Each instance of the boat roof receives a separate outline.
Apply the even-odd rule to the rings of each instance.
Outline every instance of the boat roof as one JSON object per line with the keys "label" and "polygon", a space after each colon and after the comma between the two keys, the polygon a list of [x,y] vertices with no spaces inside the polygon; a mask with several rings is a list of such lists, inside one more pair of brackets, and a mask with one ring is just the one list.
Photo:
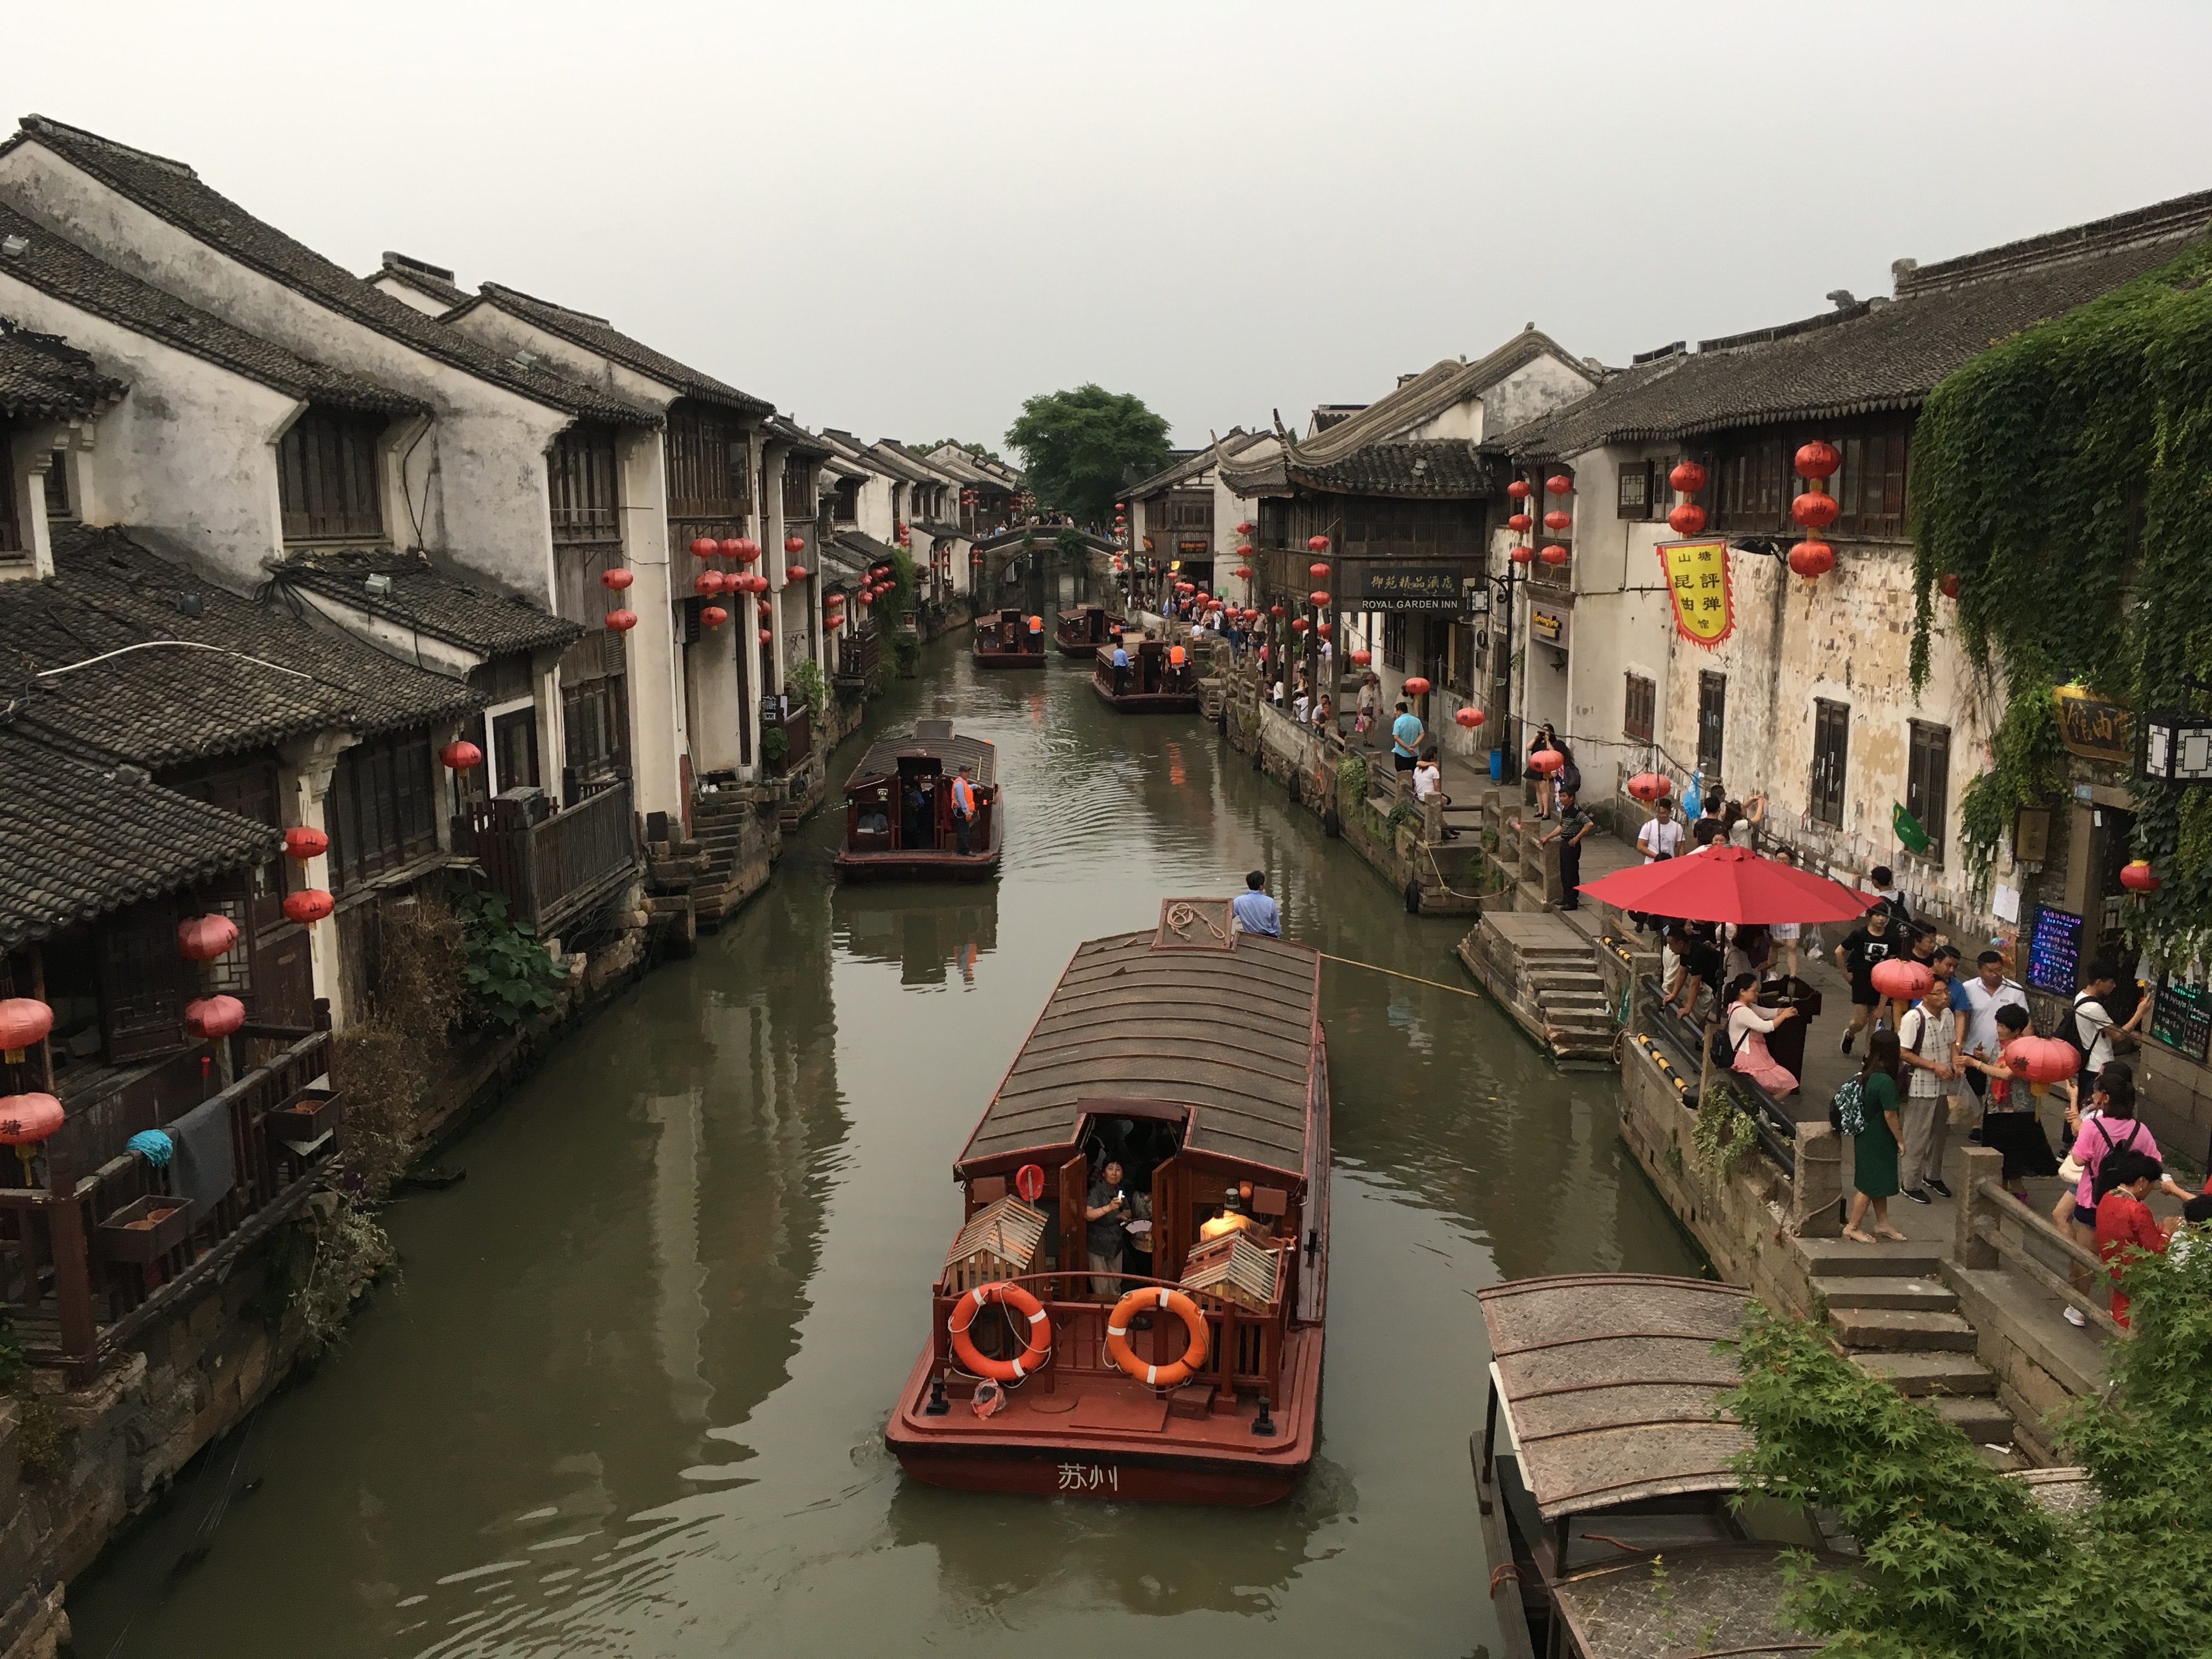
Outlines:
{"label": "boat roof", "polygon": [[867,750],[848,780],[848,789],[864,779],[895,772],[900,757],[921,756],[938,759],[949,773],[964,763],[972,767],[975,781],[984,786],[995,783],[995,748],[989,740],[956,735],[949,720],[925,720],[917,721],[911,733],[882,738]]}
{"label": "boat roof", "polygon": [[1309,1116],[1320,1081],[1318,955],[1310,948],[1232,930],[1225,899],[1169,899],[1156,928],[1085,942],[1078,949],[957,1162],[957,1167],[1026,1151],[1073,1146],[1081,1112],[1112,1115],[1116,1102],[1190,1106],[1185,1146],[1301,1176],[1305,1169]]}
{"label": "boat roof", "polygon": [[[1679,1654],[1683,1659],[1725,1655],[1735,1659],[1773,1659],[1818,1651],[1824,1644],[1796,1631],[1784,1617],[1784,1558],[1795,1552],[1780,1544],[1738,1544],[1664,1553],[1663,1565],[1650,1557],[1611,1564],[1574,1574],[1553,1586],[1556,1603],[1581,1653],[1589,1659],[1646,1659],[1653,1654]],[[1814,1559],[1821,1568],[1849,1568],[1856,1562],[1825,1553]]]}
{"label": "boat roof", "polygon": [[1735,1336],[1752,1297],[1743,1289],[1712,1281],[1649,1275],[1596,1273],[1552,1276],[1510,1281],[1479,1291],[1501,1398],[1526,1484],[1547,1522],[1651,1498],[1737,1487],[1730,1461],[1753,1443],[1747,1431],[1717,1413],[1717,1400],[1741,1381],[1735,1360],[1714,1345]]}

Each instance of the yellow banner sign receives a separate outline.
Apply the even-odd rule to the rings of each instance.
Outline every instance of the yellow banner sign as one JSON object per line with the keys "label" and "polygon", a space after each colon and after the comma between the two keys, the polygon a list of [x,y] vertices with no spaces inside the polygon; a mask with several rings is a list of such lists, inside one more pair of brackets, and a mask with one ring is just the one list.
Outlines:
{"label": "yellow banner sign", "polygon": [[1677,628],[1682,637],[1704,648],[1714,648],[1733,631],[1734,617],[1727,543],[1723,538],[1661,544],[1656,550],[1665,574]]}

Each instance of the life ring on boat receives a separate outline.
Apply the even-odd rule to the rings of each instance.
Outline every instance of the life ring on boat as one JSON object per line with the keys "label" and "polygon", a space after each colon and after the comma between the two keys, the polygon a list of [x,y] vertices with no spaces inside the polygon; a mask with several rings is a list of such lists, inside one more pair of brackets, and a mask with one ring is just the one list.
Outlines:
{"label": "life ring on boat", "polygon": [[[1189,1379],[1205,1363],[1211,1343],[1204,1315],[1192,1298],[1178,1289],[1152,1285],[1133,1291],[1119,1300],[1109,1316],[1105,1345],[1109,1356],[1127,1376],[1154,1388],[1173,1388]],[[1166,1309],[1180,1317],[1190,1334],[1190,1343],[1182,1359],[1158,1367],[1138,1359],[1128,1344],[1129,1321],[1143,1310],[1154,1307]]]}
{"label": "life ring on boat", "polygon": [[[1017,1382],[1039,1368],[1052,1348],[1052,1332],[1049,1316],[1036,1296],[1014,1283],[1000,1281],[982,1285],[963,1294],[948,1320],[947,1329],[955,1358],[965,1371],[1003,1383]],[[980,1353],[969,1334],[975,1319],[983,1306],[1002,1303],[1027,1320],[1026,1346],[1021,1355],[1011,1360],[993,1359]]]}

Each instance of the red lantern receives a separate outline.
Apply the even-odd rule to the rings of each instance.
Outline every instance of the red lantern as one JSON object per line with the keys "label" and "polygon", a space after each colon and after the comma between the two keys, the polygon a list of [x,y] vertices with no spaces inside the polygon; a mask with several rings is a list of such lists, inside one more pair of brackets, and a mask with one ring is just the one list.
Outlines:
{"label": "red lantern", "polygon": [[1566,546],[1557,544],[1547,544],[1540,550],[1540,557],[1547,564],[1555,567],[1564,565],[1571,556],[1570,550]]}
{"label": "red lantern", "polygon": [[1555,532],[1565,532],[1572,524],[1571,515],[1565,510],[1556,508],[1547,512],[1542,520],[1547,528]]}
{"label": "red lantern", "polygon": [[1253,574],[1249,566],[1240,565],[1235,568],[1233,574],[1238,580],[1249,581]]}
{"label": "red lantern", "polygon": [[1801,447],[1796,453],[1794,465],[1797,476],[1811,480],[1824,480],[1832,476],[1840,469],[1841,457],[1836,447],[1824,441],[1814,441]]}
{"label": "red lantern", "polygon": [[288,895],[283,902],[282,908],[286,916],[293,921],[311,925],[330,915],[334,908],[334,899],[327,890],[308,888]]}
{"label": "red lantern", "polygon": [[2126,864],[2119,873],[2119,879],[2123,886],[2134,892],[2145,893],[2156,890],[2161,883],[2148,860],[2134,860]]}
{"label": "red lantern", "polygon": [[1253,549],[1248,544],[1239,544],[1235,550],[1236,556],[1241,560],[1249,560],[1252,556]]}
{"label": "red lantern", "polygon": [[1241,536],[1247,536],[1250,534],[1255,527],[1251,521],[1246,520],[1238,523],[1234,528],[1236,533]]}
{"label": "red lantern", "polygon": [[1333,632],[1333,625],[1328,620],[1321,620],[1315,624],[1316,632],[1322,638],[1330,637]]}
{"label": "red lantern", "polygon": [[603,586],[612,592],[622,592],[634,584],[635,574],[624,568],[611,568],[601,574],[600,580]]}
{"label": "red lantern", "polygon": [[1218,611],[1224,610],[1224,603],[1219,598],[1210,598],[1205,602],[1209,611]]}
{"label": "red lantern", "polygon": [[59,1101],[50,1093],[34,1092],[0,1097],[0,1144],[17,1146],[37,1144],[49,1138],[61,1127],[66,1116]]}
{"label": "red lantern", "polygon": [[784,549],[787,554],[795,557],[805,552],[806,544],[802,536],[793,534],[787,538],[784,544]]}
{"label": "red lantern", "polygon": [[2003,1048],[2001,1058],[2015,1076],[2036,1085],[2061,1082],[2075,1076],[2081,1066],[2081,1052],[2065,1041],[2028,1035],[2015,1039]]}
{"label": "red lantern", "polygon": [[723,539],[720,547],[723,555],[748,564],[758,557],[761,550],[757,542],[748,536]]}
{"label": "red lantern", "polygon": [[1534,558],[1534,550],[1530,544],[1523,543],[1514,545],[1510,550],[1510,556],[1513,562],[1524,566],[1530,564]]}
{"label": "red lantern", "polygon": [[1902,1001],[1914,1001],[1926,994],[1934,983],[1932,970],[1925,964],[1906,958],[1891,957],[1875,964],[1870,975],[1874,988],[1885,998]]}
{"label": "red lantern", "polygon": [[1705,508],[1693,503],[1686,502],[1675,507],[1668,513],[1667,521],[1670,528],[1679,536],[1694,537],[1705,529],[1708,515]]}
{"label": "red lantern", "polygon": [[1509,496],[1516,501],[1525,500],[1532,494],[1532,488],[1525,479],[1516,478],[1508,484],[1507,490]]}
{"label": "red lantern", "polygon": [[712,538],[702,537],[694,539],[690,545],[690,550],[695,556],[702,559],[713,558],[719,552],[723,550],[723,545]]}
{"label": "red lantern", "polygon": [[856,592],[856,602],[864,608],[872,605],[874,596],[870,590],[864,588]]}
{"label": "red lantern", "polygon": [[1821,542],[1808,540],[1800,543],[1791,551],[1789,561],[1792,571],[1809,580],[1815,580],[1834,567],[1835,560],[1833,550],[1829,544]]}
{"label": "red lantern", "polygon": [[718,629],[728,620],[728,611],[720,605],[708,605],[702,608],[700,617],[702,625],[710,629]]}
{"label": "red lantern", "polygon": [[1328,563],[1316,562],[1309,567],[1309,576],[1318,580],[1327,579],[1331,573],[1331,568]]}
{"label": "red lantern", "polygon": [[1533,528],[1534,521],[1532,516],[1526,513],[1514,513],[1506,520],[1509,528],[1516,534],[1525,534]]}
{"label": "red lantern", "polygon": [[1555,496],[1563,496],[1572,490],[1573,485],[1571,478],[1563,474],[1555,474],[1547,478],[1545,487],[1549,493]]}
{"label": "red lantern", "polygon": [[1242,619],[1248,623],[1256,623],[1261,614],[1257,608],[1245,608],[1242,613]]}
{"label": "red lantern", "polygon": [[1669,796],[1672,791],[1671,781],[1662,775],[1645,772],[1631,776],[1626,785],[1627,791],[1632,798],[1648,804]]}
{"label": "red lantern", "polygon": [[636,613],[626,608],[621,608],[606,614],[605,620],[605,626],[608,629],[620,633],[625,633],[635,628],[639,619]]}
{"label": "red lantern", "polygon": [[1293,632],[1302,634],[1306,631],[1308,625],[1306,619],[1301,617],[1291,620],[1291,626]]}
{"label": "red lantern", "polygon": [[32,998],[0,998],[0,1053],[4,1053],[9,1063],[21,1063],[24,1050],[46,1038],[53,1025],[53,1010],[45,1002]]}
{"label": "red lantern", "polygon": [[1480,710],[1469,707],[1462,707],[1455,713],[1454,719],[1462,727],[1471,730],[1479,727],[1484,723],[1485,716]]}
{"label": "red lantern", "polygon": [[1699,464],[1691,461],[1684,461],[1676,465],[1668,474],[1668,482],[1673,489],[1682,495],[1694,495],[1705,489],[1709,480],[1706,470]]}
{"label": "red lantern", "polygon": [[1329,538],[1325,535],[1317,534],[1309,538],[1307,545],[1311,551],[1317,553],[1326,552],[1329,545]]}
{"label": "red lantern", "polygon": [[1529,756],[1528,763],[1530,768],[1547,777],[1561,769],[1565,765],[1565,756],[1557,750],[1545,748],[1534,751]]}
{"label": "red lantern", "polygon": [[773,636],[771,629],[764,627],[757,630],[758,643],[763,646],[769,646],[772,641]]}
{"label": "red lantern", "polygon": [[1956,599],[1960,592],[1962,584],[1960,576],[1956,573],[1947,573],[1941,578],[1939,585],[1941,591],[1946,598]]}
{"label": "red lantern", "polygon": [[1309,594],[1309,599],[1313,606],[1317,609],[1326,609],[1330,602],[1330,594],[1323,590],[1316,590]]}
{"label": "red lantern", "polygon": [[757,616],[763,619],[767,619],[772,615],[773,606],[770,601],[762,599],[756,603]]}
{"label": "red lantern", "polygon": [[457,739],[444,746],[439,752],[440,762],[449,769],[456,771],[470,770],[483,763],[483,753],[478,746],[464,739]]}
{"label": "red lantern", "polygon": [[1810,529],[1823,529],[1833,522],[1839,512],[1836,498],[1823,492],[1808,491],[1796,496],[1790,506],[1794,522]]}
{"label": "red lantern", "polygon": [[695,580],[695,592],[700,595],[710,597],[722,592],[725,586],[735,580],[726,576],[719,571],[709,569],[701,573]]}
{"label": "red lantern", "polygon": [[1425,696],[1431,690],[1431,682],[1425,678],[1417,676],[1406,678],[1402,684],[1403,691],[1409,696]]}
{"label": "red lantern", "polygon": [[1269,607],[1269,612],[1272,617],[1278,619],[1281,618],[1285,614],[1285,607],[1278,604]]}
{"label": "red lantern", "polygon": [[210,913],[184,920],[177,928],[178,953],[185,960],[198,962],[211,961],[228,954],[238,942],[239,928],[232,920],[218,913]]}
{"label": "red lantern", "polygon": [[303,863],[325,854],[330,844],[328,835],[321,830],[307,826],[293,826],[284,831],[285,851],[290,858]]}
{"label": "red lantern", "polygon": [[1353,665],[1364,668],[1372,662],[1372,652],[1364,647],[1353,650],[1349,654],[1349,659]]}
{"label": "red lantern", "polygon": [[810,574],[804,565],[794,563],[787,568],[786,574],[788,582],[796,585],[803,585],[808,579]]}
{"label": "red lantern", "polygon": [[238,999],[225,994],[189,1000],[184,1008],[184,1023],[189,1033],[198,1038],[217,1039],[240,1030],[246,1019],[246,1009]]}

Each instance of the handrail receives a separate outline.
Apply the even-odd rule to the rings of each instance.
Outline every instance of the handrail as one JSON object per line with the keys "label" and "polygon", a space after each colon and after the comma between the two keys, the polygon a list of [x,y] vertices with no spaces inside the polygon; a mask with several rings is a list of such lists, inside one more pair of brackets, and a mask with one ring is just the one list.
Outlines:
{"label": "handrail", "polygon": [[[1749,1114],[1756,1135],[1764,1149],[1794,1178],[1798,1123],[1765,1089],[1744,1073],[1729,1071],[1727,1085],[1750,1102],[1754,1109]],[[1656,978],[1648,975],[1640,976],[1638,982],[1652,998],[1656,1036],[1671,1043],[1686,1057],[1696,1056],[1702,1072],[1704,1032],[1698,1032],[1693,1041],[1686,1035],[1697,1030],[1672,1009]],[[1698,1091],[1693,1082],[1685,1091],[1684,1099],[1694,1110]],[[1682,1071],[1686,1078],[1692,1074],[1686,1065]]]}
{"label": "handrail", "polygon": [[[2114,1319],[2106,1309],[2096,1305],[2096,1297],[2063,1279],[2006,1235],[1997,1216],[1984,1212],[1973,1217],[1973,1232],[2042,1287],[2080,1309],[2110,1336],[2124,1337],[2130,1330]],[[2013,1212],[2016,1219],[2025,1222],[2033,1234],[2057,1247],[2068,1258],[2092,1271],[2100,1286],[2109,1283],[2112,1271],[2104,1261],[2057,1231],[2048,1219],[2019,1200],[1999,1182],[1984,1179],[1976,1183],[1975,1196],[2001,1209]]]}

